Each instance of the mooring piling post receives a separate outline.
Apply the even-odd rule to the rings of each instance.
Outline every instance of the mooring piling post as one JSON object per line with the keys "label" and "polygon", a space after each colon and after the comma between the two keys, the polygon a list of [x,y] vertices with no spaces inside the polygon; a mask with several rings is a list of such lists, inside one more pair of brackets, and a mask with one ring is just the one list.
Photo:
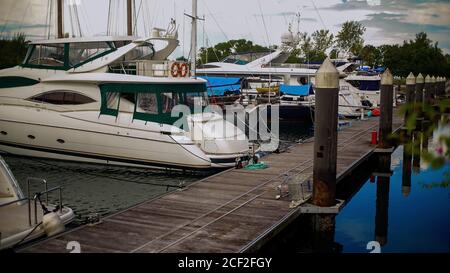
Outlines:
{"label": "mooring piling post", "polygon": [[333,206],[335,203],[336,179],[337,153],[337,134],[338,112],[339,73],[335,67],[331,62],[329,58],[327,58],[316,73],[315,115],[314,146],[313,177],[313,197],[312,202],[317,206],[324,207]]}
{"label": "mooring piling post", "polygon": [[416,86],[416,79],[413,73],[411,71],[410,73],[406,79],[406,108],[407,110],[405,112],[405,126],[408,117],[412,112],[414,101],[414,94]]}
{"label": "mooring piling post", "polygon": [[442,98],[445,94],[445,84],[444,79],[443,77],[439,77],[439,98]]}
{"label": "mooring piling post", "polygon": [[431,86],[430,99],[430,103],[434,104],[436,98],[437,92],[437,85],[436,78],[437,77],[433,76],[431,78]]}
{"label": "mooring piling post", "polygon": [[424,92],[423,109],[424,111],[426,106],[430,105],[431,101],[432,83],[432,79],[430,75],[425,76]]}
{"label": "mooring piling post", "polygon": [[445,82],[443,77],[439,77],[439,96],[441,99],[444,95],[445,97]]}
{"label": "mooring piling post", "polygon": [[392,148],[389,142],[389,137],[392,132],[393,105],[393,78],[391,73],[388,68],[382,75],[381,77],[380,104],[380,110],[379,133],[379,148],[384,149]]}
{"label": "mooring piling post", "polygon": [[424,78],[422,74],[420,73],[419,73],[416,79],[415,98],[415,104],[414,106],[416,114],[417,112],[418,118],[422,118],[422,110],[423,94],[424,82]]}
{"label": "mooring piling post", "polygon": [[443,82],[444,90],[444,97],[447,93],[447,78],[445,77],[443,78],[444,84]]}

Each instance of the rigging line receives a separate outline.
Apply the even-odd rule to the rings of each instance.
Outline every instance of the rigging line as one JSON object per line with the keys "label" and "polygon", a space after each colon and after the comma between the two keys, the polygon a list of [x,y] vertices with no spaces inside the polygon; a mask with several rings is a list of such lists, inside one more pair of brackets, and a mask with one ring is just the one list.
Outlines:
{"label": "rigging line", "polygon": [[[50,7],[51,3],[50,5],[51,0],[47,0],[47,9],[45,22],[44,33],[44,38],[48,32],[49,24],[49,19]],[[47,39],[49,39],[48,37]]]}
{"label": "rigging line", "polygon": [[261,5],[261,4],[259,0],[257,1],[258,3],[259,9],[261,13],[261,16],[263,24],[265,31],[266,37],[267,39],[269,49],[270,47],[270,41],[268,33],[268,31],[265,20]]}
{"label": "rigging line", "polygon": [[75,19],[77,24],[79,35],[81,37],[82,37],[82,33],[80,21],[78,11],[78,7],[77,3],[74,3],[73,6]]}
{"label": "rigging line", "polygon": [[152,17],[152,28],[155,28],[156,26],[159,13],[160,13],[159,10],[161,8],[158,1],[156,1],[155,13],[153,13],[157,15],[153,16]]}
{"label": "rigging line", "polygon": [[49,14],[48,29],[47,39],[50,39],[51,34],[52,18],[53,13],[53,9],[54,3],[53,5],[53,0],[50,0],[49,10]]}
{"label": "rigging line", "polygon": [[[185,47],[186,43],[185,40],[186,42],[185,37],[185,24],[186,18],[187,17],[183,16],[183,23],[182,27],[183,35],[183,41],[182,54],[184,58],[186,58],[185,55]],[[184,8],[183,13],[184,15],[186,12]]]}
{"label": "rigging line", "polygon": [[323,27],[325,28],[323,29],[327,29],[326,25],[325,25],[323,20],[320,14],[320,13],[317,8],[313,0],[311,0],[311,2],[321,22]]}
{"label": "rigging line", "polygon": [[[135,36],[139,36],[137,34],[137,21],[139,17],[142,6],[142,4],[143,0],[141,0],[138,8],[137,13],[135,13],[135,19],[134,28],[134,32]],[[136,9],[135,5],[134,8],[135,9]],[[135,4],[135,1],[134,2]]]}
{"label": "rigging line", "polygon": [[89,37],[91,35],[91,31],[92,27],[90,24],[89,19],[89,17],[84,5],[80,5],[80,12],[82,16],[85,23],[86,31]]}
{"label": "rigging line", "polygon": [[108,37],[110,34],[110,28],[111,12],[111,0],[109,0],[108,3],[108,8],[107,23],[107,28],[106,33]]}
{"label": "rigging line", "polygon": [[204,5],[209,13],[209,14],[213,19],[215,23],[226,39],[228,42],[229,40],[229,38],[228,37],[218,22],[213,14],[210,10],[205,0],[203,0]]}
{"label": "rigging line", "polygon": [[142,16],[143,20],[144,34],[145,37],[149,37],[150,36],[148,30],[147,21],[146,19],[148,18],[148,14],[146,14],[146,8],[147,0],[141,0],[143,1]]}
{"label": "rigging line", "polygon": [[69,15],[70,19],[71,31],[72,37],[76,36],[75,35],[73,20],[72,13],[71,5],[68,5],[69,9]]}

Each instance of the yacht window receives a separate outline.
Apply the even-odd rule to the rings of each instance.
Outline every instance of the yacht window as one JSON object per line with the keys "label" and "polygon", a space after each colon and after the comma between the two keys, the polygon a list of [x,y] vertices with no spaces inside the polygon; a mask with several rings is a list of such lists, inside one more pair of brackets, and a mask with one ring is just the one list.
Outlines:
{"label": "yacht window", "polygon": [[28,62],[28,64],[35,65],[40,65],[56,67],[61,66],[59,67],[64,67],[64,44],[46,44],[44,45],[36,45]]}
{"label": "yacht window", "polygon": [[170,113],[175,106],[179,104],[180,100],[179,99],[179,94],[175,92],[163,92],[165,93],[161,93],[162,99],[162,112],[165,113]]}
{"label": "yacht window", "polygon": [[50,91],[52,92],[48,92],[32,97],[31,100],[36,101],[59,105],[77,105],[95,102],[96,101],[91,98],[86,96],[79,93],[68,91]]}
{"label": "yacht window", "polygon": [[138,112],[142,112],[150,114],[158,114],[158,110],[157,95],[154,93],[138,93],[137,96],[137,105],[139,108]]}
{"label": "yacht window", "polygon": [[106,104],[108,109],[112,109],[115,110],[119,108],[120,94],[121,93],[115,92],[107,92],[106,95]]}
{"label": "yacht window", "polygon": [[199,109],[208,105],[208,99],[206,93],[202,92],[186,92],[188,93],[184,93],[184,103],[190,108],[194,110],[197,108],[195,107],[199,107]]}
{"label": "yacht window", "polygon": [[95,57],[96,56],[112,49],[107,42],[87,42],[85,43],[76,43],[70,44],[69,55],[69,62],[70,66],[75,66]]}
{"label": "yacht window", "polygon": [[137,47],[129,52],[125,55],[125,60],[127,61],[138,60],[142,60],[151,59],[154,54],[154,50],[152,44],[148,43],[144,43],[146,44],[138,46]]}

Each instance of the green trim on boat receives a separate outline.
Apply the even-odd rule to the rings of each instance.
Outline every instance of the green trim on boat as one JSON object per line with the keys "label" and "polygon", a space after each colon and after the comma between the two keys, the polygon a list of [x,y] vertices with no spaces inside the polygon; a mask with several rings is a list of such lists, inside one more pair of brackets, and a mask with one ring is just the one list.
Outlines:
{"label": "green trim on boat", "polygon": [[0,76],[0,88],[9,88],[16,87],[31,86],[39,83],[39,81],[29,78],[17,76]]}
{"label": "green trim on boat", "polygon": [[[133,119],[160,123],[163,124],[173,124],[183,116],[181,112],[178,117],[172,117],[170,112],[164,114],[163,107],[163,102],[161,94],[164,93],[169,92],[181,94],[188,93],[206,93],[206,84],[204,83],[187,84],[165,83],[132,84],[128,83],[127,84],[109,83],[99,85],[101,94],[101,103],[100,114],[104,114],[108,115],[117,116],[119,112],[119,105],[116,109],[108,108],[108,93],[135,94],[135,104],[134,108]],[[158,113],[146,113],[137,111],[137,95],[140,93],[151,93],[156,94]],[[181,95],[179,102],[186,105],[185,96]],[[120,99],[119,104],[120,106]]]}

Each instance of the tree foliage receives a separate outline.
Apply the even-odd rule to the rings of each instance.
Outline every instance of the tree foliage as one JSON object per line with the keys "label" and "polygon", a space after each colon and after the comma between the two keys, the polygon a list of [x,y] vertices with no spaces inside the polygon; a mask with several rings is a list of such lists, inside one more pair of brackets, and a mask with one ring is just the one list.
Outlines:
{"label": "tree foliage", "polygon": [[322,30],[317,30],[313,32],[312,37],[315,51],[323,52],[323,53],[333,45],[334,41],[333,42],[334,36],[329,30],[321,29]]}
{"label": "tree foliage", "polygon": [[426,33],[423,32],[416,34],[415,40],[404,41],[403,45],[384,45],[379,47],[382,55],[382,62],[383,66],[388,67],[392,70],[395,75],[406,77],[412,71],[416,76],[418,73],[434,75],[444,75],[448,77],[450,76],[450,69],[449,56],[444,56],[436,41],[434,44],[428,37]]}
{"label": "tree foliage", "polygon": [[16,66],[22,62],[25,56],[27,51],[27,47],[25,35],[21,33],[13,35],[12,39],[0,38],[0,69]]}
{"label": "tree foliage", "polygon": [[225,42],[219,43],[212,47],[204,48],[205,47],[200,48],[200,53],[199,55],[200,59],[200,63],[214,62],[223,60],[226,57],[234,53],[259,52],[266,52],[271,50],[266,47],[259,45],[245,39],[239,39],[237,40],[232,40]]}
{"label": "tree foliage", "polygon": [[364,44],[363,34],[364,34],[366,29],[360,22],[356,21],[347,21],[343,24],[341,29],[336,36],[336,44],[339,50],[346,53],[350,52],[355,55],[358,55]]}
{"label": "tree foliage", "polygon": [[361,57],[365,65],[367,65],[373,67],[377,67],[381,65],[382,63],[382,54],[381,49],[372,45],[365,45],[361,50],[359,54],[359,57]]}
{"label": "tree foliage", "polygon": [[327,56],[325,52],[328,49],[333,45],[333,35],[327,30],[321,29],[323,30],[317,30],[311,35],[305,32],[300,34],[300,43],[299,48],[297,48],[292,52],[290,57],[288,58],[287,62],[291,63],[302,62],[320,62],[324,60]]}

